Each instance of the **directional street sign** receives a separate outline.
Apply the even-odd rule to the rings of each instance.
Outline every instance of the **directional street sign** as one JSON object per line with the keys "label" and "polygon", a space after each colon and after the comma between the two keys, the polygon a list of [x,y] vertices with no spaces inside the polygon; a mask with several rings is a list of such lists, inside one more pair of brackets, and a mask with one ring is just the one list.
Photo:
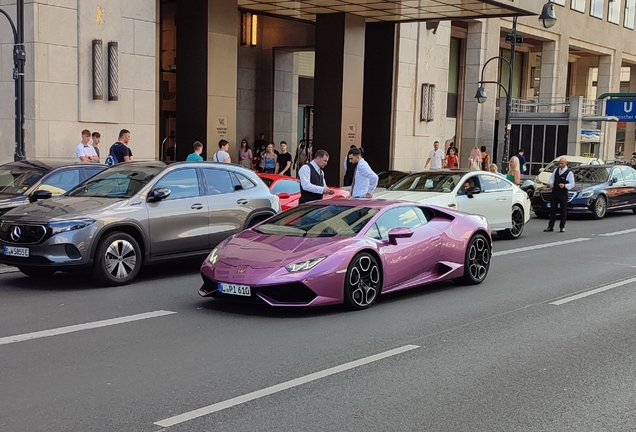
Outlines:
{"label": "directional street sign", "polygon": [[636,99],[610,99],[606,101],[606,109],[605,116],[613,116],[618,117],[619,121],[630,122],[636,122]]}

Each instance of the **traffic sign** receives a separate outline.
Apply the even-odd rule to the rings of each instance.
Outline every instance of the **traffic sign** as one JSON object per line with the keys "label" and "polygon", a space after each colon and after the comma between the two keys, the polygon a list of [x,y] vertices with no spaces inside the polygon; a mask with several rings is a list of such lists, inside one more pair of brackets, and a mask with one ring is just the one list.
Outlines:
{"label": "traffic sign", "polygon": [[620,121],[629,122],[636,122],[636,99],[611,99],[606,101],[605,116],[613,116],[617,117]]}

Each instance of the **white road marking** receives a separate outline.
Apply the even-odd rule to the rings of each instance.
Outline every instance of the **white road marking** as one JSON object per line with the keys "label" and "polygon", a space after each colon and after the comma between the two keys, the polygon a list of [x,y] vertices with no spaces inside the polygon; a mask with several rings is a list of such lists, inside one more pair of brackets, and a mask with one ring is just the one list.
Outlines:
{"label": "white road marking", "polygon": [[560,305],[574,301],[583,298],[606,291],[615,288],[636,282],[636,277],[617,282],[594,289],[575,295],[568,297],[550,303],[548,304],[555,305]]}
{"label": "white road marking", "polygon": [[154,423],[154,424],[165,428],[188,421],[241,404],[270,395],[342,372],[406,352],[416,349],[421,347],[414,345],[406,345],[401,347],[357,360],[301,377],[253,392],[217,403],[175,416]]}
{"label": "white road marking", "polygon": [[636,228],[632,229],[630,229],[619,231],[602,234],[600,234],[597,236],[604,237],[610,237],[625,234],[632,233],[636,232]]}
{"label": "white road marking", "polygon": [[103,327],[131,322],[173,314],[177,312],[160,310],[156,311],[134,315],[111,319],[75,325],[53,329],[0,338],[0,345],[4,345],[13,343],[22,342],[34,339],[60,335],[79,331]]}
{"label": "white road marking", "polygon": [[506,255],[523,252],[535,250],[557,246],[561,245],[565,245],[590,240],[590,238],[578,238],[574,239],[560,241],[531,246],[524,247],[513,249],[506,250],[495,252],[491,255],[495,256],[499,256]]}

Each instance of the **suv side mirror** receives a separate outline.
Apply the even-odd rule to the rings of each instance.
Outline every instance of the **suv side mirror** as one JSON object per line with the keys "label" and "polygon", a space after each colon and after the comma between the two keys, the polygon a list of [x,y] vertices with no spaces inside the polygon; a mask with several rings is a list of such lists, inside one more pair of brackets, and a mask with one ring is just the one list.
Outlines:
{"label": "suv side mirror", "polygon": [[171,193],[170,189],[164,188],[156,188],[151,191],[148,196],[147,201],[150,202],[157,202],[163,200],[168,197]]}
{"label": "suv side mirror", "polygon": [[52,193],[50,191],[42,190],[38,190],[29,196],[29,202],[33,203],[39,201],[37,200],[42,200],[49,199],[52,197]]}
{"label": "suv side mirror", "polygon": [[473,195],[479,194],[481,191],[479,187],[473,186],[474,187],[470,187],[466,192],[467,197],[469,198],[473,198]]}
{"label": "suv side mirror", "polygon": [[279,199],[288,199],[290,198],[290,194],[285,192],[282,192],[278,194]]}
{"label": "suv side mirror", "polygon": [[397,239],[402,238],[411,238],[414,233],[412,229],[404,227],[392,228],[388,233],[388,239],[390,244],[397,245]]}

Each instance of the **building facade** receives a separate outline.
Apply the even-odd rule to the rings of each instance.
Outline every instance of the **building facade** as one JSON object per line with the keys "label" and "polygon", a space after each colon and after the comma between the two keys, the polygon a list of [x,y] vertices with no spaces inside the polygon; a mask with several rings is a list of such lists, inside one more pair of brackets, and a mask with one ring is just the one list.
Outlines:
{"label": "building facade", "polygon": [[[591,152],[608,159],[615,159],[615,149],[629,155],[634,149],[634,124],[579,122],[578,128],[600,129],[599,143],[581,142],[579,130],[563,118],[572,111],[572,103],[594,106],[594,114],[602,115],[602,106],[593,101],[602,93],[636,90],[636,43],[634,36],[635,0],[556,0],[553,4],[559,21],[547,30],[536,21],[542,5],[532,1],[491,1],[466,5],[462,1],[347,2],[339,0],[308,0],[301,2],[281,2],[273,0],[35,0],[25,5],[26,77],[26,152],[28,158],[72,158],[83,128],[102,133],[102,155],[124,127],[132,132],[131,146],[135,159],[184,160],[196,139],[206,145],[204,156],[210,159],[220,138],[230,140],[233,159],[238,156],[236,145],[244,138],[252,145],[261,131],[269,142],[288,141],[294,153],[301,140],[312,140],[315,149],[326,148],[337,162],[328,165],[327,176],[333,184],[342,180],[342,160],[351,144],[365,147],[365,157],[377,171],[386,169],[421,170],[435,140],[445,146],[452,141],[458,144],[462,166],[472,147],[486,145],[494,160],[502,159],[504,96],[496,86],[487,84],[488,100],[480,105],[474,97],[486,61],[496,56],[510,57],[506,36],[512,28],[512,15],[519,15],[517,31],[524,41],[516,47],[513,75],[512,155],[522,146],[538,168],[563,149],[569,154]],[[1,54],[0,59],[0,162],[13,160],[13,94],[11,33],[9,26],[0,25]],[[508,83],[509,70],[504,62],[491,61],[484,70],[483,80]],[[1,7],[12,14],[15,2],[4,0]]]}

